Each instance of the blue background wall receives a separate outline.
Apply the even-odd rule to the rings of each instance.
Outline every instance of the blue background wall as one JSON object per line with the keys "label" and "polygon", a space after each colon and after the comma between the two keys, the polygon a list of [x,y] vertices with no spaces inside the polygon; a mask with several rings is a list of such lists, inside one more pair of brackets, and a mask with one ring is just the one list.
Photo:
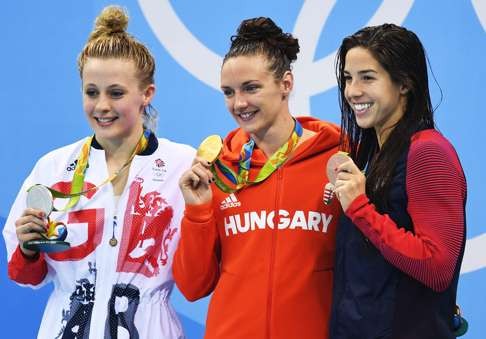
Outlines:
{"label": "blue background wall", "polygon": [[[483,98],[485,88],[486,69],[484,58],[486,51],[486,0],[347,1],[311,0],[304,1],[260,0],[233,1],[147,0],[126,0],[117,2],[126,7],[131,15],[129,31],[149,46],[157,60],[157,94],[154,104],[160,113],[159,135],[197,146],[206,135],[216,133],[223,135],[236,126],[224,107],[222,94],[217,90],[220,59],[229,46],[229,39],[242,19],[255,16],[270,16],[287,31],[295,32],[303,45],[299,63],[294,67],[297,85],[292,104],[293,114],[308,114],[339,123],[339,110],[332,66],[333,54],[343,37],[370,23],[389,21],[404,25],[417,33],[426,47],[435,77],[443,92],[442,103],[438,85],[431,79],[433,102],[440,105],[436,112],[438,127],[455,145],[463,164],[468,182],[468,240],[460,283],[458,301],[470,323],[470,330],[465,338],[484,338],[486,327],[484,320],[486,269],[486,230],[483,213],[485,202],[482,170],[486,164],[483,156],[485,113]],[[97,0],[69,1],[54,0],[46,1],[4,1],[0,13],[1,42],[0,65],[0,107],[2,123],[0,127],[0,175],[3,179],[0,198],[0,226],[4,222],[17,191],[37,159],[45,152],[91,134],[82,112],[80,83],[76,67],[76,58],[91,30],[94,19],[101,9],[112,2]],[[18,287],[6,278],[6,255],[4,247],[0,246],[0,319],[2,338],[35,338],[50,287],[35,291]],[[207,300],[189,304],[176,292],[172,299],[182,319],[189,338],[201,338],[206,314]],[[192,52],[184,53],[186,47]]]}

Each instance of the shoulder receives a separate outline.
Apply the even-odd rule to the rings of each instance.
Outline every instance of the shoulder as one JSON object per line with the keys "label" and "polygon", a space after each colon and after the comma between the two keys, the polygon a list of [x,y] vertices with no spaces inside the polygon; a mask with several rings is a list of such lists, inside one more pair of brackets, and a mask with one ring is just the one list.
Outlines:
{"label": "shoulder", "polygon": [[192,161],[195,156],[196,150],[192,146],[185,144],[175,142],[165,138],[158,138],[159,147],[158,145],[158,151],[162,151],[168,155],[168,156],[182,158],[187,158]]}
{"label": "shoulder", "polygon": [[49,152],[44,155],[38,160],[37,164],[52,163],[61,161],[65,159],[70,159],[73,155],[76,156],[80,153],[79,152],[86,140],[86,137],[73,143],[53,150]]}
{"label": "shoulder", "polygon": [[335,138],[339,138],[340,132],[340,127],[333,123],[326,121],[321,120],[314,117],[306,116],[301,116],[296,118],[305,129],[318,133],[324,133]]}
{"label": "shoulder", "polygon": [[434,129],[427,129],[416,133],[412,136],[409,153],[409,160],[415,159],[427,162],[427,158],[431,157],[435,158],[437,157],[447,159],[455,163],[459,164],[459,160],[456,152],[453,146],[441,133]]}
{"label": "shoulder", "polygon": [[433,172],[435,175],[452,170],[460,176],[463,177],[463,170],[457,154],[452,144],[439,132],[433,129],[429,129],[427,130],[419,131],[412,136],[408,158],[407,165],[409,172]]}
{"label": "shoulder", "polygon": [[440,132],[434,129],[427,129],[415,133],[411,139],[411,146],[416,148],[429,146],[430,147],[436,147],[444,149],[449,149],[447,148],[453,149],[452,145]]}

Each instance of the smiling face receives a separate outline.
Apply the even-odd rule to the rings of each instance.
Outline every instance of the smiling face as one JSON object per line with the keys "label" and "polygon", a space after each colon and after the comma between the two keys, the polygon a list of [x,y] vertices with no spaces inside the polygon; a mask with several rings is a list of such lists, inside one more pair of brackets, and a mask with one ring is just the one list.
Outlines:
{"label": "smiling face", "polygon": [[348,51],[345,58],[344,75],[345,84],[344,93],[346,99],[354,112],[358,126],[365,129],[370,128],[374,128],[378,138],[379,144],[382,145],[393,128],[403,115],[406,107],[406,97],[407,89],[403,86],[393,82],[389,74],[378,62],[368,50],[362,47],[354,47]]}
{"label": "smiling face", "polygon": [[251,56],[238,56],[227,59],[222,68],[221,75],[221,88],[223,92],[228,110],[242,129],[256,139],[261,139],[266,136],[278,134],[282,132],[288,134],[288,120],[292,121],[288,107],[288,96],[292,88],[293,82],[292,74],[286,71],[281,80],[276,80],[273,73],[269,71],[267,59],[261,55],[253,55]]}
{"label": "smiling face", "polygon": [[107,59],[95,58],[89,58],[86,62],[82,73],[83,107],[89,122],[95,133],[97,139],[102,146],[104,142],[120,143],[125,140],[138,139],[143,131],[143,109],[152,99],[154,92],[154,84],[148,85],[142,91],[134,63],[128,60],[111,58]]}

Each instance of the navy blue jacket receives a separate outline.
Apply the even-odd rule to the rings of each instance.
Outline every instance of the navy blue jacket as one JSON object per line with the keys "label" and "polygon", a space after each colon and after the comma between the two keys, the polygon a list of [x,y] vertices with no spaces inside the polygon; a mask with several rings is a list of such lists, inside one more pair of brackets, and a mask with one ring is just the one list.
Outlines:
{"label": "navy blue jacket", "polygon": [[[465,233],[463,233],[461,249],[451,282],[443,292],[436,292],[397,268],[385,259],[383,255],[363,234],[347,216],[343,215],[340,220],[337,235],[333,300],[330,330],[330,339],[372,339],[376,338],[411,339],[423,339],[454,338],[452,324],[452,319],[456,302],[456,294],[460,265],[464,251]],[[388,198],[388,206],[384,212],[401,228],[414,232],[412,220],[407,211],[408,200],[406,188],[407,162],[408,149],[396,164]]]}

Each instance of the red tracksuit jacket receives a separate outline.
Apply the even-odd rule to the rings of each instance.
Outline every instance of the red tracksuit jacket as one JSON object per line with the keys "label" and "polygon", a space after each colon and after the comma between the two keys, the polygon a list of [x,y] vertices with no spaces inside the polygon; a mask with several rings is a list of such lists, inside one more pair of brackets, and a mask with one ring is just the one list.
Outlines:
{"label": "red tracksuit jacket", "polygon": [[[174,277],[179,288],[188,300],[195,300],[214,292],[209,307],[206,331],[206,338],[327,338],[331,303],[336,225],[341,211],[339,203],[335,198],[329,206],[323,203],[324,186],[328,181],[326,174],[326,164],[329,157],[336,152],[339,141],[339,127],[307,117],[298,119],[304,128],[316,132],[314,136],[299,145],[284,164],[262,183],[250,186],[232,194],[227,194],[213,186],[213,203],[187,206],[183,220],[181,238],[173,263]],[[243,144],[248,141],[248,136],[238,128],[226,137],[221,160],[236,170],[240,151]],[[250,180],[254,178],[267,159],[261,150],[255,149],[251,162]]]}

